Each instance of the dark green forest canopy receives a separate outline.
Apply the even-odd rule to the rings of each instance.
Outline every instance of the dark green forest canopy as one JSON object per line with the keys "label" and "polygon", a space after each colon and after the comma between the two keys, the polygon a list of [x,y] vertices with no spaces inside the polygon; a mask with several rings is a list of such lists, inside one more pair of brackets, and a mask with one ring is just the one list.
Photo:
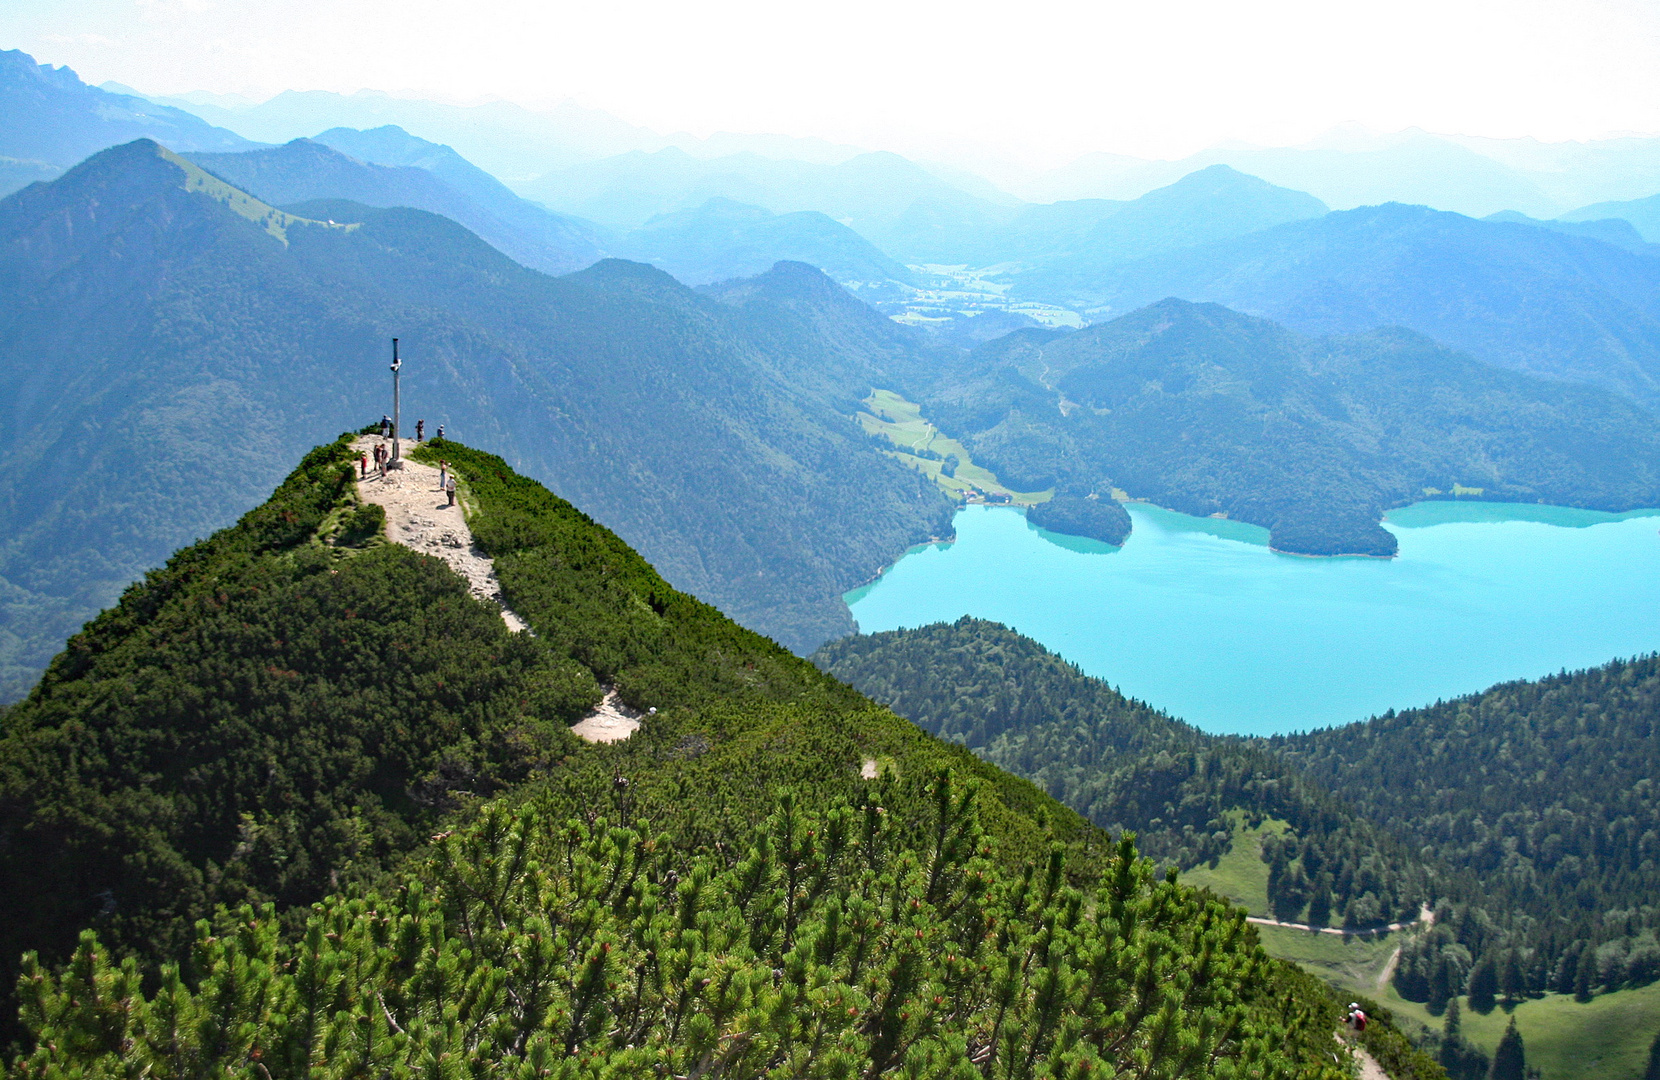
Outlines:
{"label": "dark green forest canopy", "polygon": [[1131,520],[1122,505],[1110,498],[1101,497],[1091,498],[1072,495],[1058,495],[1048,501],[1034,505],[1025,513],[1030,523],[1051,531],[1094,539],[1117,546],[1123,544],[1131,530]]}
{"label": "dark green forest canopy", "polygon": [[[1476,956],[1496,951],[1495,963],[1507,966],[1513,956],[1525,989],[1571,992],[1646,983],[1660,977],[1660,670],[1660,660],[1652,655],[1534,681],[1511,682],[1431,707],[1392,713],[1361,724],[1272,739],[1266,745],[1403,842],[1472,876],[1471,903],[1457,907],[1453,924],[1404,966],[1402,992],[1421,999],[1432,995],[1434,979],[1457,984]],[[1445,955],[1455,971],[1437,976]]]}
{"label": "dark green forest canopy", "polygon": [[1270,905],[1280,918],[1365,925],[1386,918],[1412,918],[1419,902],[1436,905],[1436,925],[1404,952],[1395,978],[1402,995],[1440,1006],[1485,964],[1498,994],[1523,995],[1551,990],[1584,995],[1660,979],[1659,905],[1660,822],[1655,787],[1660,759],[1660,661],[1649,657],[1537,681],[1511,683],[1426,709],[1392,713],[1361,724],[1264,740],[1211,737],[1130,699],[1005,626],[967,618],[958,622],[844,639],[821,648],[814,661],[939,736],[963,742],[1106,827],[1135,829],[1142,850],[1186,868],[1222,852],[1231,838],[1230,811],[1286,819],[1293,835],[1264,844]]}
{"label": "dark green forest canopy", "polygon": [[7,973],[25,947],[54,960],[66,955],[81,927],[96,924],[111,946],[152,956],[173,955],[189,940],[191,923],[222,903],[306,904],[419,844],[459,801],[488,795],[556,762],[578,745],[567,726],[601,696],[591,672],[533,638],[513,636],[443,563],[380,541],[380,508],[358,505],[345,443],[314,451],[265,504],[149,575],[69,642],[30,697],[5,713],[0,741],[0,947]]}
{"label": "dark green forest canopy", "polygon": [[1540,380],[1490,367],[1406,331],[1386,329],[1344,338],[1314,339],[1214,305],[1170,300],[1072,334],[1027,329],[989,343],[959,362],[909,370],[900,387],[1005,483],[1023,491],[1057,487],[1062,495],[1109,497],[1113,488],[1195,516],[1221,514],[1269,528],[1275,549],[1306,554],[1394,554],[1396,541],[1378,522],[1385,509],[1461,487],[1488,499],[1620,510],[1660,504],[1660,424],[1653,415],[1608,391]]}
{"label": "dark green forest canopy", "polygon": [[980,756],[1033,782],[1098,825],[1116,831],[1133,830],[1142,851],[1186,869],[1222,855],[1231,845],[1234,813],[1287,820],[1298,836],[1285,844],[1271,880],[1270,897],[1279,918],[1364,926],[1415,916],[1433,886],[1423,867],[1325,790],[1273,755],[1242,740],[1210,736],[1121,693],[1002,624],[965,617],[953,623],[851,637],[830,643],[814,655],[814,662],[934,734],[973,747]]}
{"label": "dark green forest canopy", "polygon": [[[274,1077],[447,1059],[473,1072],[520,1060],[562,1075],[635,1075],[644,1061],[693,1066],[707,1053],[745,1054],[759,1076],[802,1064],[954,1076],[973,1054],[1008,1076],[1106,1058],[1116,1069],[1154,1061],[1153,1075],[1327,1076],[1333,1007],[1314,983],[1265,957],[1236,910],[1153,876],[1152,866],[1025,782],[930,736],[667,583],[616,536],[494,457],[448,441],[419,452],[453,463],[477,539],[534,636],[515,635],[441,563],[379,540],[379,516],[356,504],[345,440],[315,451],[264,507],[172,559],[74,640],[33,695],[7,713],[0,743],[0,857],[9,948],[29,947],[24,1017],[39,1046],[19,1075],[106,1069],[118,1056],[169,1073],[189,1062],[234,1069],[259,1060]],[[602,681],[655,713],[627,743],[590,747],[563,728],[597,698]],[[84,927],[93,931],[62,975],[52,974]],[[199,915],[191,963],[176,967]],[[336,889],[357,897],[305,908]]]}

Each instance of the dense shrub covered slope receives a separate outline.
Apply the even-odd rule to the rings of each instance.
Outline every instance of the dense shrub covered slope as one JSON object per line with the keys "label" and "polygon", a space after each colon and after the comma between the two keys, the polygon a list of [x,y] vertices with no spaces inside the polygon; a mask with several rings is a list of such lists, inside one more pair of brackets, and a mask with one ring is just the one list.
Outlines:
{"label": "dense shrub covered slope", "polygon": [[[11,790],[0,850],[18,911],[58,894],[65,904],[45,925],[14,930],[8,946],[24,946],[22,1076],[202,1075],[654,1076],[1344,1076],[1330,1046],[1335,1005],[1308,977],[1266,958],[1240,911],[1156,875],[1126,837],[1115,841],[1027,784],[924,732],[668,584],[613,534],[494,457],[448,442],[430,448],[458,470],[475,535],[533,634],[513,636],[438,563],[375,540],[373,515],[354,506],[341,443],[315,452],[269,505],[178,557],[79,637],[32,698],[7,713],[0,748]],[[104,829],[105,878],[35,866],[20,837],[45,834],[74,811],[44,779],[69,765],[78,788],[111,808],[166,802],[134,836]],[[604,685],[654,713],[627,743],[589,747],[561,729]],[[193,800],[215,769],[238,776],[195,836]],[[93,714],[111,751],[100,757],[49,753],[82,733]],[[199,888],[186,902],[146,889],[158,864]],[[282,833],[283,853],[253,854],[281,815],[327,826]],[[231,692],[264,679],[310,683],[306,695]],[[336,640],[337,625],[384,625],[383,637]],[[172,679],[171,710],[136,691]],[[150,744],[180,747],[178,767],[142,752]],[[311,876],[287,882],[279,870],[303,857]],[[289,737],[311,715],[329,731]],[[358,848],[328,843],[357,829]],[[318,781],[361,769],[335,789]]]}
{"label": "dense shrub covered slope", "polygon": [[814,662],[927,729],[1027,778],[1103,827],[1136,829],[1142,850],[1185,868],[1217,856],[1229,846],[1236,813],[1287,820],[1293,830],[1263,843],[1269,905],[1280,919],[1361,926],[1414,917],[1421,903],[1433,906],[1434,924],[1406,943],[1393,977],[1398,992],[1438,1010],[1462,994],[1478,1009],[1551,991],[1589,996],[1660,979],[1660,810],[1654,779],[1660,772],[1660,661],[1651,656],[1539,680],[1503,684],[1479,694],[1338,728],[1260,740],[1209,736],[1121,695],[1007,626],[966,618],[957,622],[842,639],[819,650]]}
{"label": "dense shrub covered slope", "polygon": [[1269,752],[1240,740],[1213,737],[1123,695],[1033,641],[997,623],[965,617],[953,623],[846,638],[821,648],[814,662],[939,736],[972,747],[980,756],[1032,781],[1103,828],[1136,831],[1141,850],[1185,869],[1219,856],[1230,848],[1234,813],[1287,820],[1296,832],[1264,852],[1270,864],[1269,897],[1275,915],[1283,919],[1360,927],[1414,916],[1433,887],[1421,864],[1340,801]]}

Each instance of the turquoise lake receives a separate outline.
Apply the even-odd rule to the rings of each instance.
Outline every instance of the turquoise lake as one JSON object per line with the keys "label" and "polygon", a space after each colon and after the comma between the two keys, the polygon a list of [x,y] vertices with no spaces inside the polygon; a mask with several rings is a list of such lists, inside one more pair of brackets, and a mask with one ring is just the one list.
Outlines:
{"label": "turquoise lake", "polygon": [[1039,530],[1016,509],[973,506],[958,512],[956,541],[914,548],[876,581],[845,596],[864,633],[973,616],[1007,623],[1121,690],[1211,732],[1267,734],[1342,723],[1483,689],[1502,680],[1538,676],[1660,650],[1660,510],[1617,515],[1533,505],[1427,502],[1391,512],[1384,523],[1400,540],[1397,559],[1296,557],[1270,551],[1265,529],[1131,504],[1134,531],[1122,548]]}

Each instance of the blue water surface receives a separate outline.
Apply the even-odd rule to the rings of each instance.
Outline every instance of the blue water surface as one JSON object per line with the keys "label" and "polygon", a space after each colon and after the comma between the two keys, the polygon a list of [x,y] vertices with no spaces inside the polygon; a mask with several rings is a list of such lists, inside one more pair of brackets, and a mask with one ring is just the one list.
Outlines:
{"label": "blue water surface", "polygon": [[878,579],[846,596],[862,631],[874,632],[972,615],[1008,624],[1131,695],[1213,732],[1266,734],[1341,723],[1483,689],[1497,681],[1541,675],[1660,650],[1660,510],[1617,515],[1534,505],[1428,502],[1391,512],[1385,522],[1401,546],[1397,559],[1299,557],[1272,552],[1266,529],[1130,504],[1134,530],[1122,548],[1047,532],[1029,524],[1019,509],[972,506],[956,515],[957,540],[915,548]]}

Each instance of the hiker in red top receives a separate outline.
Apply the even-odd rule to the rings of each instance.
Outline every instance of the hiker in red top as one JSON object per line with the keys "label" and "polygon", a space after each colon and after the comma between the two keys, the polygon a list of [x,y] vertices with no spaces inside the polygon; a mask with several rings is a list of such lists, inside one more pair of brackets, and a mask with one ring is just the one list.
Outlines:
{"label": "hiker in red top", "polygon": [[1360,1008],[1357,1003],[1351,1003],[1349,1012],[1346,1021],[1349,1027],[1357,1034],[1364,1034],[1368,1021],[1366,1015]]}
{"label": "hiker in red top", "polygon": [[366,478],[368,466],[368,456],[367,452],[360,452],[360,479]]}

